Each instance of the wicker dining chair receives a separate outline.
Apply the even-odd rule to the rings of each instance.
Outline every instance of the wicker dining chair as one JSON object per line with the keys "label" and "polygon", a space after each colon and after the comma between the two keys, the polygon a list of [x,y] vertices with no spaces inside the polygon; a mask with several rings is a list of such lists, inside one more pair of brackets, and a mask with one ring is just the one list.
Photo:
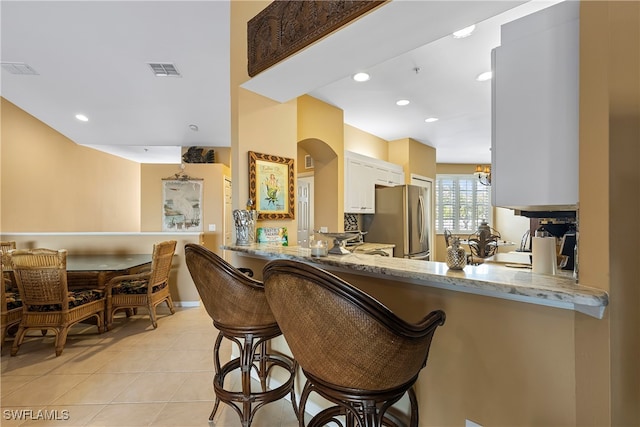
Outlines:
{"label": "wicker dining chair", "polygon": [[[194,244],[186,244],[185,249],[186,263],[205,308],[212,319],[214,327],[219,331],[214,347],[214,361],[215,373],[213,383],[215,395],[215,405],[208,420],[213,420],[221,400],[233,408],[239,416],[243,427],[249,427],[256,412],[266,404],[280,399],[290,394],[294,411],[298,417],[294,386],[296,364],[293,358],[268,350],[268,341],[282,334],[266,300],[262,283],[249,277],[203,246]],[[238,346],[239,356],[221,366],[220,347],[224,337]],[[277,387],[269,390],[267,382],[269,376],[276,367],[286,372],[287,380]],[[225,387],[225,379],[229,374],[239,371],[241,378],[241,391],[233,391]],[[261,391],[252,389],[251,380],[252,371],[256,372],[261,384]]]}
{"label": "wicker dining chair", "polygon": [[105,301],[103,292],[96,289],[68,290],[66,264],[67,250],[33,249],[31,250],[13,250],[9,252],[14,275],[22,302],[22,315],[19,325],[11,350],[11,355],[15,356],[24,340],[27,331],[31,329],[39,329],[45,334],[47,330],[52,330],[55,334],[55,348],[56,356],[62,354],[70,327],[79,322],[95,317],[99,333],[104,332],[104,321]]}
{"label": "wicker dining chair", "polygon": [[5,339],[10,329],[17,326],[20,322],[22,315],[22,303],[18,289],[13,285],[12,276],[5,276],[5,268],[6,264],[3,261],[0,266],[0,270],[3,283],[0,287],[2,294],[0,297],[0,316],[1,336],[0,347],[4,346]]}
{"label": "wicker dining chair", "polygon": [[375,299],[325,270],[300,262],[288,260],[276,260],[268,263],[262,272],[267,299],[293,355],[306,377],[299,404],[300,426],[305,425],[303,419],[308,398],[313,391],[336,405],[322,410],[309,421],[308,426],[322,426],[329,424],[364,427],[388,425],[394,426],[401,425],[403,420],[390,407],[408,393],[410,405],[410,426],[418,426],[418,403],[413,386],[426,363],[433,336],[437,327],[445,322],[445,313],[439,310],[433,311],[418,323],[412,324],[401,319]]}
{"label": "wicker dining chair", "polygon": [[177,241],[171,240],[154,244],[150,270],[113,277],[106,285],[105,290],[107,301],[106,311],[107,319],[107,329],[111,328],[114,315],[118,310],[126,310],[127,317],[139,307],[147,308],[153,328],[158,328],[156,307],[165,301],[172,315],[175,310],[169,287],[169,278]]}

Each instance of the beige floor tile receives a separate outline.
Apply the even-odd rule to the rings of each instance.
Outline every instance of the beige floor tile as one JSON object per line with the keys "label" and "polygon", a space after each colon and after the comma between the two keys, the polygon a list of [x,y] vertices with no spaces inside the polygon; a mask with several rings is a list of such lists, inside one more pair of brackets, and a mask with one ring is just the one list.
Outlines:
{"label": "beige floor tile", "polygon": [[139,374],[119,373],[105,373],[103,374],[94,374],[58,398],[53,403],[57,405],[88,404],[105,404],[111,402],[134,382]]}
{"label": "beige floor tile", "polygon": [[113,403],[125,402],[129,403],[140,402],[165,402],[170,401],[178,388],[183,384],[186,379],[184,373],[168,372],[148,372],[139,374],[133,382],[114,398]]}
{"label": "beige floor tile", "polygon": [[217,331],[212,329],[211,331],[201,332],[196,332],[190,331],[177,335],[171,346],[171,349],[193,350],[204,350],[210,352],[212,355],[217,334]]}
{"label": "beige floor tile", "polygon": [[107,364],[110,360],[109,352],[105,351],[105,347],[98,345],[90,348],[79,354],[74,356],[67,362],[53,369],[50,373],[55,375],[64,374],[89,373],[97,372],[103,365]]}
{"label": "beige floor tile", "polygon": [[176,391],[170,400],[173,402],[185,402],[202,401],[211,402],[211,406],[213,406],[215,395],[213,388],[213,379],[214,373],[212,368],[212,371],[208,373],[203,372],[189,373],[185,374],[185,381]]}
{"label": "beige floor tile", "polygon": [[[213,426],[207,422],[215,400],[212,386],[213,374],[213,347],[217,333],[210,318],[203,307],[177,309],[175,315],[169,315],[166,307],[159,307],[160,316],[158,329],[152,328],[146,310],[141,309],[138,314],[128,318],[119,312],[113,328],[99,335],[93,325],[76,325],[61,356],[55,357],[53,335],[42,338],[36,331],[21,348],[17,357],[10,357],[11,339],[5,343],[0,361],[1,418],[5,410],[22,409],[23,420],[0,418],[1,427],[24,426],[125,426],[132,427],[140,425],[167,426]],[[259,410],[252,427],[297,427],[290,401],[273,402]],[[25,420],[26,410],[36,411],[40,409],[69,411],[69,420]],[[239,418],[235,411],[222,403],[217,415],[217,427],[240,427]],[[231,341],[224,340],[220,350],[223,363],[231,359],[232,349]],[[240,390],[239,376],[235,373],[225,380],[227,389]]]}
{"label": "beige floor tile", "polygon": [[[193,426],[212,427],[208,420],[213,404],[206,402],[197,402],[177,403],[169,402],[158,415],[158,416],[151,426],[169,426],[173,427],[180,426],[182,427]],[[215,427],[225,427],[219,425]]]}
{"label": "beige floor tile", "polygon": [[80,383],[88,378],[89,374],[70,374],[68,375],[45,375],[31,381],[26,385],[9,394],[2,399],[2,406],[28,406],[47,405],[52,403],[61,396],[72,389]]}
{"label": "beige floor tile", "polygon": [[149,367],[148,371],[153,372],[161,371],[164,372],[185,372],[204,371],[208,372],[213,369],[212,352],[205,350],[174,350],[167,353],[167,356],[161,361]]}
{"label": "beige floor tile", "polygon": [[25,386],[31,381],[39,377],[38,375],[24,375],[20,376],[3,376],[0,380],[0,397],[3,398],[9,394],[12,393],[20,388]]}
{"label": "beige floor tile", "polygon": [[166,403],[132,403],[128,404],[108,405],[85,425],[89,427],[110,426],[126,427],[148,426],[155,420],[165,407]]}
{"label": "beige floor tile", "polygon": [[81,352],[71,350],[64,352],[58,357],[55,356],[53,345],[41,347],[32,351],[20,351],[17,356],[11,357],[8,351],[2,355],[3,364],[2,365],[2,376],[21,375],[41,375],[46,374],[70,360]]}
{"label": "beige floor tile", "polygon": [[180,335],[176,333],[169,333],[163,330],[156,329],[147,331],[135,343],[131,345],[131,348],[138,350],[143,348],[149,351],[154,350],[164,351],[172,348],[174,344],[180,337]]}
{"label": "beige floor tile", "polygon": [[165,351],[160,351],[156,350],[152,351],[137,350],[131,348],[121,351],[111,351],[105,352],[105,357],[109,360],[98,369],[97,373],[109,373],[128,372],[135,373],[148,371],[150,367],[155,365],[165,358],[171,356]]}

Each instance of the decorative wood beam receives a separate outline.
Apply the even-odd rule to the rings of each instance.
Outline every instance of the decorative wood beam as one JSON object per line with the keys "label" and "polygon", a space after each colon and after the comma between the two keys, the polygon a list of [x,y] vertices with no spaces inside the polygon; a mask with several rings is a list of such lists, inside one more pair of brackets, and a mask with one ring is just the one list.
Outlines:
{"label": "decorative wood beam", "polygon": [[248,74],[252,77],[350,22],[356,18],[386,2],[385,0],[276,0],[248,22]]}

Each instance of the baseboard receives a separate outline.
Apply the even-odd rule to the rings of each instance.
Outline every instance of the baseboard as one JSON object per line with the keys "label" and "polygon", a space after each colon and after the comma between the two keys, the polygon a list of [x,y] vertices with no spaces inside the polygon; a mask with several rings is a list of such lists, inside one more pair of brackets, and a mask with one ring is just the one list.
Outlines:
{"label": "baseboard", "polygon": [[174,306],[179,307],[199,307],[201,304],[201,302],[199,301],[174,301]]}

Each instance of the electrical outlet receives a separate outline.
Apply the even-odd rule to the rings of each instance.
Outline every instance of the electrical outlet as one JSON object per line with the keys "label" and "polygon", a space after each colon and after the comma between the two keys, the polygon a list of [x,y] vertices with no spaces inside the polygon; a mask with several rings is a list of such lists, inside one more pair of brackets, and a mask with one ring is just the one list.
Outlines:
{"label": "electrical outlet", "polygon": [[324,226],[326,227],[320,227],[319,231],[322,233],[327,233],[328,231],[328,227]]}
{"label": "electrical outlet", "polygon": [[209,227],[208,228],[210,232],[215,232],[216,230],[216,224],[209,224]]}

